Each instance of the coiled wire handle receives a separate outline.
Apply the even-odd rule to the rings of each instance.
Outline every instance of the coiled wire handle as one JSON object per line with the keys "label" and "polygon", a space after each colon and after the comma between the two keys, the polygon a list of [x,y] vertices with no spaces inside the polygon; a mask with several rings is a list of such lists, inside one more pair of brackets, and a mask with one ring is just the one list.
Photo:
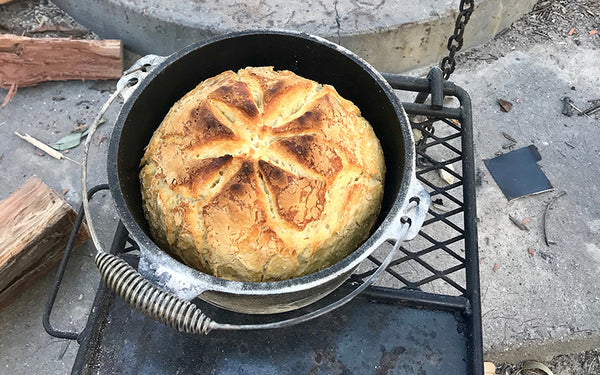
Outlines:
{"label": "coiled wire handle", "polygon": [[[151,63],[156,57],[151,55],[139,60],[121,79],[117,84],[117,88],[101,109],[91,126],[84,145],[83,160],[81,169],[82,205],[90,234],[97,251],[95,262],[106,285],[131,306],[149,317],[181,332],[206,334],[213,329],[234,330],[275,329],[295,325],[323,315],[344,305],[368,287],[387,267],[400,247],[401,243],[411,226],[411,222],[403,220],[393,248],[375,272],[354,290],[338,300],[324,307],[297,317],[269,323],[240,325],[216,323],[204,314],[195,305],[153,285],[124,260],[104,250],[97,236],[90,213],[87,189],[87,168],[89,149],[92,137],[103,118],[104,114],[120,93],[130,91],[144,77],[151,68]],[[411,200],[411,206],[408,210],[415,209],[419,204],[418,198],[416,201]]]}
{"label": "coiled wire handle", "polygon": [[96,264],[106,285],[124,300],[137,310],[154,319],[180,332],[193,333],[202,333],[207,334],[212,328],[212,320],[205,315],[193,304],[158,288],[149,282],[124,260],[111,254],[99,251],[95,257]]}

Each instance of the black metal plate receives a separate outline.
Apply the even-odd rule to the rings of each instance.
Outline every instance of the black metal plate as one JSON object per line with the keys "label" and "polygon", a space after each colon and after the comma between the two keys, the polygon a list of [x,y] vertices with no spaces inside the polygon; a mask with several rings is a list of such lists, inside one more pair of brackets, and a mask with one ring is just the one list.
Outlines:
{"label": "black metal plate", "polygon": [[538,149],[533,145],[518,149],[491,159],[483,160],[486,166],[499,186],[505,196],[509,201],[521,197],[546,191],[553,189],[552,185],[537,163],[541,158]]}
{"label": "black metal plate", "polygon": [[331,314],[302,325],[279,330],[236,332],[215,331],[206,336],[182,334],[152,320],[133,310],[120,299],[113,299],[105,321],[94,328],[101,332],[95,353],[81,369],[81,373],[93,375],[112,374],[246,374],[429,374],[463,375],[467,373],[467,361],[465,327],[462,317],[458,313],[411,308],[395,305],[369,302],[368,297],[362,296]]}

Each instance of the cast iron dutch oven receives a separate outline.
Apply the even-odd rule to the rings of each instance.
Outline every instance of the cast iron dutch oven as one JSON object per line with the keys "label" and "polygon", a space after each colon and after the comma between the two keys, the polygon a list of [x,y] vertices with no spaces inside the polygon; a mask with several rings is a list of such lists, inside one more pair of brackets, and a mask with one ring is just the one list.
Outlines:
{"label": "cast iron dutch oven", "polygon": [[[413,238],[421,227],[429,204],[429,195],[415,179],[415,152],[411,129],[403,108],[389,85],[377,71],[360,58],[344,48],[318,37],[296,32],[263,30],[230,34],[206,42],[192,45],[167,57],[148,56],[137,63],[137,84],[125,97],[125,103],[118,117],[111,139],[108,157],[108,172],[110,189],[122,222],[141,249],[139,272],[152,283],[186,300],[198,297],[215,305],[234,311],[257,314],[289,311],[309,304],[328,294],[344,282],[364,259],[387,240],[401,241]],[[342,96],[354,102],[372,125],[383,147],[386,165],[384,197],[380,215],[370,237],[357,249],[344,259],[329,268],[303,277],[278,282],[239,282],[220,279],[190,268],[163,252],[152,240],[142,208],[139,178],[139,165],[145,146],[173,104],[202,81],[226,70],[237,70],[249,66],[273,66],[277,70],[289,70],[301,76],[334,86]]]}

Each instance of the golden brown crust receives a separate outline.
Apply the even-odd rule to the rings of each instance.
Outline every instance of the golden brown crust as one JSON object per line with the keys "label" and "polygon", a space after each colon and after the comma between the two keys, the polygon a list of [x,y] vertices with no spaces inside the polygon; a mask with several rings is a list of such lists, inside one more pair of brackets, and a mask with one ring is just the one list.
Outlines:
{"label": "golden brown crust", "polygon": [[320,137],[316,137],[312,135],[299,135],[297,136],[289,137],[273,143],[270,149],[278,151],[283,156],[294,159],[297,164],[323,176],[328,177],[334,176],[343,169],[342,160],[335,151],[335,148],[329,145]]}
{"label": "golden brown crust", "polygon": [[260,159],[259,166],[262,178],[266,183],[269,192],[274,202],[279,217],[299,229],[303,229],[311,222],[319,219],[323,211],[325,203],[326,182],[304,177],[297,176]]}
{"label": "golden brown crust", "polygon": [[152,233],[159,246],[175,254],[189,265],[219,277],[243,281],[267,281],[293,278],[322,269],[341,259],[363,242],[376,219],[383,194],[384,164],[382,150],[373,131],[356,106],[339,96],[333,87],[319,84],[288,71],[275,72],[272,67],[244,68],[238,72],[227,71],[203,82],[174,105],[152,137],[141,163],[140,179],[145,212]]}

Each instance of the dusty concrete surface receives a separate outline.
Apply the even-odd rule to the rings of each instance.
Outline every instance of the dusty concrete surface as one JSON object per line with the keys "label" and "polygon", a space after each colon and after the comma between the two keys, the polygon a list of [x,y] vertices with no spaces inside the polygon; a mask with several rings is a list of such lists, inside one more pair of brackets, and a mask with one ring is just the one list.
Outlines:
{"label": "dusty concrete surface", "polygon": [[[509,362],[527,358],[545,358],[561,353],[593,349],[599,346],[600,293],[596,276],[600,267],[600,212],[598,178],[597,172],[600,168],[600,122],[597,115],[565,117],[562,113],[561,97],[570,96],[578,107],[585,109],[591,105],[590,100],[599,99],[600,72],[597,67],[600,56],[600,39],[595,32],[600,14],[597,2],[545,2],[546,13],[537,12],[518,22],[501,37],[463,55],[454,79],[472,94],[474,113],[476,164],[480,181],[478,188],[478,205],[484,340],[484,350],[490,359]],[[552,192],[507,202],[483,164],[483,159],[491,158],[508,143],[501,133],[506,132],[517,140],[516,148],[534,144],[542,156],[540,164],[556,190]],[[546,226],[548,238],[556,243],[549,246],[545,244],[543,218],[547,203],[561,191],[566,191],[566,195],[556,200],[548,214]],[[509,214],[521,220],[529,218],[528,231],[519,230],[509,219]],[[501,111],[496,99],[504,99],[513,102],[513,109],[507,113]]]}
{"label": "dusty concrete surface", "polygon": [[[478,189],[479,234],[482,275],[482,298],[485,316],[486,352],[542,340],[555,340],[598,330],[598,320],[589,318],[600,316],[600,296],[595,278],[600,266],[600,235],[598,231],[600,216],[598,176],[591,171],[600,169],[599,129],[597,120],[579,116],[568,118],[561,114],[561,98],[567,94],[583,106],[586,100],[593,99],[600,81],[594,72],[594,62],[600,58],[600,50],[592,50],[582,47],[573,48],[566,57],[546,47],[536,47],[531,50],[511,52],[493,64],[482,66],[463,80],[464,84],[476,99],[475,114],[476,161],[481,183]],[[557,191],[519,199],[508,203],[481,161],[490,158],[506,144],[502,130],[516,139],[518,148],[534,143],[542,156],[540,164]],[[556,201],[548,215],[547,234],[557,244],[548,246],[544,243],[543,226],[544,210],[552,197],[561,189],[568,193]],[[497,98],[509,99],[515,103],[510,113],[503,113],[495,102]],[[521,221],[527,218],[529,231],[519,230],[509,219],[509,214]],[[497,272],[487,273],[497,263]],[[534,255],[529,254],[529,248],[533,249]]]}
{"label": "dusty concrete surface", "polygon": [[[561,114],[561,98],[567,94],[581,110],[589,106],[588,100],[599,99],[600,71],[597,67],[600,56],[600,35],[589,32],[600,25],[600,5],[594,1],[547,1],[540,4],[534,13],[520,20],[497,39],[461,55],[453,81],[467,89],[473,100],[478,197],[479,237],[481,265],[484,341],[486,357],[498,363],[515,363],[528,358],[543,360],[558,374],[595,374],[597,351],[548,359],[559,354],[585,351],[600,347],[600,294],[596,275],[600,268],[600,214],[598,172],[600,165],[600,126],[599,115],[567,117]],[[50,144],[82,123],[90,123],[101,105],[108,97],[115,83],[59,82],[21,89],[0,115],[0,199],[5,198],[34,173],[57,191],[67,188],[66,199],[73,205],[79,205],[79,165],[38,155],[34,149],[13,135],[14,131],[26,132]],[[77,350],[77,344],[51,338],[42,329],[41,318],[48,291],[54,276],[49,273],[0,312],[0,374],[26,373],[30,374],[69,373]],[[542,156],[541,165],[556,189],[552,192],[507,202],[483,164],[483,160],[494,156],[508,142],[502,135],[503,130],[517,140],[516,148],[536,144]],[[98,281],[98,275],[92,260],[93,247],[88,243],[77,251],[69,266],[52,321],[58,329],[77,331],[83,327]],[[110,198],[100,194],[94,206],[101,223],[103,241],[107,241],[116,221]],[[103,142],[94,141],[91,184],[105,181],[106,138]],[[568,193],[556,201],[548,215],[548,235],[556,244],[548,246],[544,243],[542,219],[546,205],[560,190]],[[509,213],[521,220],[528,219],[528,231],[521,231],[508,220]],[[500,111],[496,99],[511,100],[513,107],[508,114]],[[66,154],[77,161],[81,156],[81,145]],[[110,134],[110,121],[97,132]],[[114,109],[106,117],[114,119]],[[409,74],[423,74],[422,69]],[[0,100],[7,91],[0,90]]]}
{"label": "dusty concrete surface", "polygon": [[[339,43],[360,55],[381,71],[400,72],[410,68],[436,63],[447,53],[446,46],[448,37],[454,29],[454,22],[460,0],[387,1],[383,0],[287,1],[269,0],[240,2],[236,0],[207,1],[191,0],[179,1],[175,4],[158,0],[97,0],[84,3],[76,0],[55,0],[56,4],[73,16],[76,20],[105,38],[118,38],[123,40],[126,47],[140,54],[169,54],[191,43],[226,33],[250,29],[276,28],[297,30],[318,35]],[[531,9],[536,0],[475,0],[476,8],[470,24],[466,29],[465,46],[469,47],[485,42]]]}

